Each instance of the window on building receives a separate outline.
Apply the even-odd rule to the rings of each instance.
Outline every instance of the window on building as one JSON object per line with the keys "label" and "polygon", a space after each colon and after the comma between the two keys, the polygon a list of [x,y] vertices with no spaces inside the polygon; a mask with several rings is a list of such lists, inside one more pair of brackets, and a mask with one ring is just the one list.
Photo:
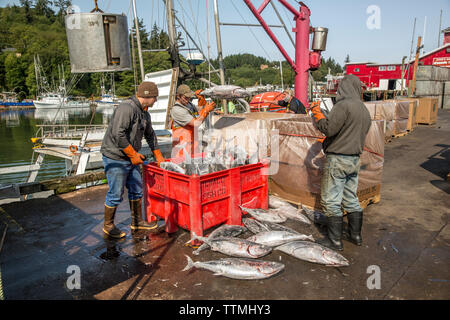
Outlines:
{"label": "window on building", "polygon": [[381,66],[377,69],[380,71],[386,71],[386,66]]}
{"label": "window on building", "polygon": [[354,71],[355,72],[359,72],[361,70],[359,68],[355,68]]}
{"label": "window on building", "polygon": [[396,70],[396,66],[388,66],[387,69],[389,71],[395,71]]}

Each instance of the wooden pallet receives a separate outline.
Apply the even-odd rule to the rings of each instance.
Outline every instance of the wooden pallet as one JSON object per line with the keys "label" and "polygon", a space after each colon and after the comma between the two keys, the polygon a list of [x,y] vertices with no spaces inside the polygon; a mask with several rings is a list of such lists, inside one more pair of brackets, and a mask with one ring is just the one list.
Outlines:
{"label": "wooden pallet", "polygon": [[376,204],[376,203],[380,202],[381,198],[380,194],[377,194],[370,198],[360,201],[360,204],[363,209],[365,209],[368,205],[372,204]]}
{"label": "wooden pallet", "polygon": [[409,134],[409,133],[407,130],[406,132],[402,132],[391,136],[393,137],[391,138],[397,138],[405,136]]}

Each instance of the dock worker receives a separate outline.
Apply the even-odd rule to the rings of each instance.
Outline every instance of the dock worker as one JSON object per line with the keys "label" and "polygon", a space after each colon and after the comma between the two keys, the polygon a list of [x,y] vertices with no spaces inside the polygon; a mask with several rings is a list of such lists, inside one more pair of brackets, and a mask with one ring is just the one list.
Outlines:
{"label": "dock worker", "polygon": [[[198,90],[194,93],[189,86],[182,84],[177,88],[176,97],[176,102],[171,111],[171,115],[173,120],[172,133],[172,153],[177,153],[172,156],[175,157],[183,157],[184,153],[182,148],[179,147],[186,144],[184,148],[193,157],[196,148],[195,131],[201,125],[208,115],[214,108],[215,104],[213,101],[208,103],[204,97],[200,94],[202,90]],[[191,101],[194,97],[198,97],[198,107],[194,105]]]}
{"label": "dock worker", "polygon": [[283,91],[285,95],[284,99],[278,100],[264,100],[263,103],[265,103],[276,104],[280,106],[285,107],[288,113],[303,114],[307,115],[306,109],[302,102],[295,97],[294,94],[293,90],[287,89]]}
{"label": "dock worker", "polygon": [[157,138],[152,126],[150,115],[147,110],[152,107],[157,100],[158,94],[158,89],[155,83],[143,81],[138,87],[137,93],[129,99],[124,101],[117,106],[110,121],[102,143],[101,150],[105,172],[109,188],[105,201],[104,222],[103,229],[104,233],[113,238],[123,238],[126,234],[114,225],[116,209],[123,199],[124,187],[127,187],[131,214],[131,230],[152,230],[157,228],[157,222],[147,223],[142,217],[142,179],[139,166],[144,163],[145,156],[139,153],[142,146],[142,141],[144,137],[158,164],[165,161],[158,146]]}
{"label": "dock worker", "polygon": [[361,232],[363,220],[363,212],[357,196],[358,178],[360,167],[360,156],[363,151],[366,136],[371,125],[371,120],[369,112],[361,100],[362,84],[358,77],[351,75],[346,75],[341,81],[337,91],[336,104],[325,118],[320,108],[320,101],[311,104],[311,111],[318,128],[326,137],[322,144],[326,156],[321,183],[321,204],[327,219],[327,237],[316,242],[336,250],[343,250],[343,245],[341,241],[343,221],[343,213],[340,206],[347,212],[348,226],[348,233],[344,233],[344,239],[358,245],[362,244]]}

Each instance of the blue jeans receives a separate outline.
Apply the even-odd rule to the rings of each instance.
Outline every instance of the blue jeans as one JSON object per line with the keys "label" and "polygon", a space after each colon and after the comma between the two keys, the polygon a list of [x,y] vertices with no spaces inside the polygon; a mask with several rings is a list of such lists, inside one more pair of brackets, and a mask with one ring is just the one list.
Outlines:
{"label": "blue jeans", "polygon": [[139,166],[135,165],[132,165],[130,161],[116,160],[103,156],[102,158],[109,189],[106,195],[105,204],[110,207],[117,207],[123,200],[124,187],[126,187],[128,191],[128,196],[129,200],[136,200],[142,198],[142,179]]}
{"label": "blue jeans", "polygon": [[358,156],[337,155],[333,154],[327,154],[326,156],[321,183],[321,204],[326,216],[344,216],[341,207],[348,212],[355,212],[362,211],[357,195],[358,179],[358,175],[360,168],[360,157]]}

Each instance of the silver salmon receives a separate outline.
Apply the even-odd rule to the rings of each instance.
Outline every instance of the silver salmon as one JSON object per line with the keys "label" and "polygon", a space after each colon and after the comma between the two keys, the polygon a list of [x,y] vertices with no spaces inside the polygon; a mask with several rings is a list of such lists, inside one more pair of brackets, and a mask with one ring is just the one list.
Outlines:
{"label": "silver salmon", "polygon": [[303,215],[301,211],[294,207],[290,205],[278,208],[277,211],[289,219],[295,220],[306,224],[310,225],[311,223],[308,218]]}
{"label": "silver salmon", "polygon": [[265,221],[275,223],[282,223],[286,221],[287,219],[285,216],[281,215],[278,209],[268,209],[270,210],[256,209],[247,208],[240,206],[241,210],[246,212],[250,214],[251,216],[260,221]]}
{"label": "silver salmon", "polygon": [[339,267],[344,266],[349,266],[349,261],[345,257],[338,253],[317,243],[306,241],[293,241],[274,248],[274,250],[278,250],[295,257],[299,259],[315,263],[323,264],[327,266]]}
{"label": "silver salmon", "polygon": [[315,241],[311,234],[309,236],[302,234],[283,231],[265,231],[249,237],[247,240],[258,243],[273,247],[275,246],[279,246],[286,243],[297,240],[306,240]]}
{"label": "silver salmon", "polygon": [[248,241],[244,239],[229,237],[221,237],[210,239],[203,237],[197,236],[193,231],[193,238],[189,242],[193,240],[200,240],[204,242],[210,246],[211,250],[223,253],[224,254],[236,257],[253,258],[259,258],[268,254],[272,251],[271,247]]}
{"label": "silver salmon", "polygon": [[248,230],[255,234],[265,231],[270,231],[271,229],[263,224],[257,220],[252,218],[242,218],[242,221]]}
{"label": "silver salmon", "polygon": [[310,209],[302,205],[302,209],[306,216],[314,223],[316,223],[322,225],[327,225],[327,220],[326,216],[322,213],[321,212]]}
{"label": "silver salmon", "polygon": [[273,208],[277,209],[275,208],[283,207],[287,205],[290,205],[290,203],[278,197],[273,195],[269,195],[269,207]]}
{"label": "silver salmon", "polygon": [[273,195],[269,195],[269,207],[276,209],[279,212],[283,215],[290,219],[302,222],[309,225],[311,224],[307,217],[306,217],[302,214],[302,210],[296,208],[288,202],[280,198]]}
{"label": "silver salmon", "polygon": [[219,85],[204,90],[199,94],[201,95],[212,98],[229,99],[249,97],[250,93],[246,90],[238,86],[232,85]]}
{"label": "silver salmon", "polygon": [[208,270],[214,272],[214,275],[217,275],[235,279],[249,280],[264,279],[268,278],[280,272],[285,268],[284,264],[277,262],[256,260],[237,258],[224,258],[217,260],[202,262],[198,261],[194,262],[190,257],[186,255],[187,259],[187,266],[181,271],[186,271],[192,269],[193,267]]}
{"label": "silver salmon", "polygon": [[266,231],[284,231],[292,233],[300,233],[295,230],[285,226],[278,224],[269,222],[261,221],[251,218],[242,218],[242,221],[247,228],[249,230],[253,233],[255,234]]}
{"label": "silver salmon", "polygon": [[[208,235],[208,238],[211,239],[219,237],[235,237],[245,232],[247,229],[246,227],[235,225],[227,225],[225,224],[216,229]],[[204,243],[196,249],[193,253],[195,255],[199,255],[200,252],[208,248],[209,246],[205,243]]]}
{"label": "silver salmon", "polygon": [[183,174],[187,173],[185,172],[187,171],[180,166],[174,163],[170,162],[161,162],[159,167],[165,170],[171,171]]}

